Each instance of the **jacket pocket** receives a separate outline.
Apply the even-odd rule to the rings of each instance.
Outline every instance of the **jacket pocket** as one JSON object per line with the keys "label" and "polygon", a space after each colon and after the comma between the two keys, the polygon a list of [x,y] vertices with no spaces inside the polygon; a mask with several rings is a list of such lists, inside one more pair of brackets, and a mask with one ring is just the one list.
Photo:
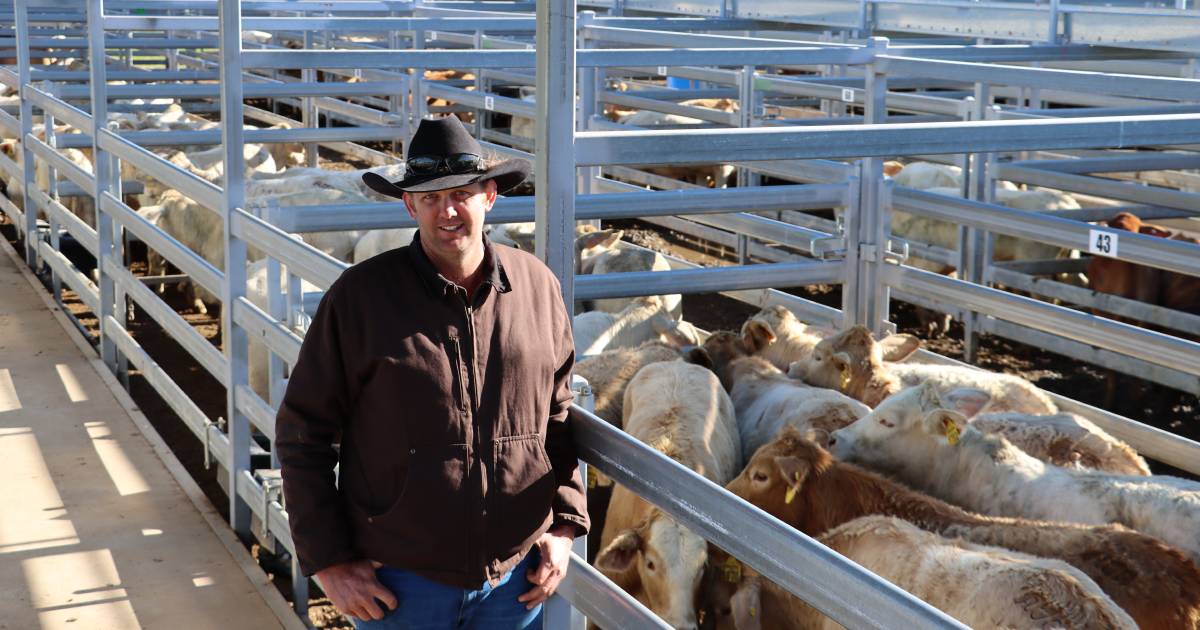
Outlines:
{"label": "jacket pocket", "polygon": [[490,498],[491,512],[504,517],[488,521],[495,553],[518,553],[527,540],[546,526],[552,520],[551,509],[557,486],[557,480],[544,447],[544,438],[540,433],[498,438],[494,440],[494,476]]}
{"label": "jacket pocket", "polygon": [[466,538],[468,534],[468,513],[469,493],[465,490],[467,470],[467,444],[451,445],[418,449],[409,455],[407,472],[400,495],[387,511],[367,518],[371,547],[392,552],[402,560],[404,568],[466,571],[467,560]]}

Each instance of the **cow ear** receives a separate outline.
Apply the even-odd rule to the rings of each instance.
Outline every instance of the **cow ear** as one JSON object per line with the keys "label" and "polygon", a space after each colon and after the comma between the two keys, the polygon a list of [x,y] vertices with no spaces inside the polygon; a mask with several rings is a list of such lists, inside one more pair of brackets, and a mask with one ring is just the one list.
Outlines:
{"label": "cow ear", "polygon": [[611,248],[620,239],[623,234],[621,230],[602,230],[585,234],[577,238],[577,243],[580,250],[585,250],[597,247]]}
{"label": "cow ear", "polygon": [[714,363],[709,353],[703,347],[697,346],[693,346],[684,350],[684,358],[686,362],[702,366],[710,370],[714,370]]}
{"label": "cow ear", "polygon": [[744,324],[742,330],[742,337],[743,343],[752,353],[758,352],[776,340],[776,336],[768,323],[758,319],[751,319]]}
{"label": "cow ear", "polygon": [[610,543],[605,549],[601,550],[595,559],[594,564],[597,568],[614,573],[623,573],[633,566],[638,553],[642,546],[642,540],[636,530],[630,529],[622,532],[614,539]]}
{"label": "cow ear", "polygon": [[941,407],[955,411],[967,418],[973,417],[985,406],[990,402],[991,396],[987,391],[971,388],[957,388],[939,395]]}
{"label": "cow ear", "polygon": [[956,445],[967,424],[967,419],[960,413],[946,409],[938,409],[925,414],[924,421],[927,431],[936,436],[944,436],[951,446]]}
{"label": "cow ear", "polygon": [[831,363],[838,371],[840,375],[840,389],[845,390],[849,385],[852,378],[852,360],[849,354],[843,352],[839,352],[833,354],[830,358]]}
{"label": "cow ear", "polygon": [[774,460],[784,481],[788,486],[786,493],[786,502],[791,503],[795,495],[801,488],[810,470],[809,464],[796,456],[776,456]]}
{"label": "cow ear", "polygon": [[913,335],[907,334],[892,334],[879,342],[882,347],[883,353],[883,360],[891,362],[897,362],[905,360],[919,349],[921,344],[921,340]]}
{"label": "cow ear", "polygon": [[730,600],[730,604],[735,627],[739,630],[762,630],[761,584],[758,579],[746,579]]}

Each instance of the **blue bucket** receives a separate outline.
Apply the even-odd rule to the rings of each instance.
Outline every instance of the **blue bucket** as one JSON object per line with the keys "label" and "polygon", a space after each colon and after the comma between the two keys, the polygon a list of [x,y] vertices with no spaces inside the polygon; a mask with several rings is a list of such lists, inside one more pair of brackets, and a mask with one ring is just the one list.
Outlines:
{"label": "blue bucket", "polygon": [[668,76],[666,80],[667,88],[683,90],[694,89],[699,89],[699,81],[677,77]]}

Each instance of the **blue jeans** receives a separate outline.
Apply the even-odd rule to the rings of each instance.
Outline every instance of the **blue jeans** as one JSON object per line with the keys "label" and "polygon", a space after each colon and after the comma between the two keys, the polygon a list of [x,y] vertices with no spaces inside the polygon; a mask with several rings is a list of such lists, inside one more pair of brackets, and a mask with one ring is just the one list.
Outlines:
{"label": "blue jeans", "polygon": [[533,588],[525,573],[532,567],[536,568],[540,556],[535,546],[528,555],[493,587],[486,582],[477,590],[459,588],[434,582],[409,571],[388,567],[377,569],[376,574],[380,582],[394,593],[398,601],[397,608],[386,613],[383,619],[366,621],[354,620],[355,628],[362,630],[449,630],[454,629],[473,630],[529,630],[540,629],[542,625],[542,605],[530,610],[516,598]]}

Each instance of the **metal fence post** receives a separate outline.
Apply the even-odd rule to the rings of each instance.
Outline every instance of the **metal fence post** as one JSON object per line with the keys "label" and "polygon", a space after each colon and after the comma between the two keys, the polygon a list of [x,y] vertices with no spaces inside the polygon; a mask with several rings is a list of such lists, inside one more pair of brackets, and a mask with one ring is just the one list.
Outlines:
{"label": "metal fence post", "polygon": [[535,141],[535,171],[536,180],[535,219],[537,227],[535,235],[536,253],[558,278],[568,312],[574,309],[574,265],[575,167],[574,144],[575,116],[575,29],[576,13],[574,0],[537,0],[536,58],[537,110]]}
{"label": "metal fence post", "polygon": [[[975,283],[983,283],[984,267],[990,263],[987,242],[989,235],[974,228],[959,227],[959,278]],[[989,202],[994,198],[987,167],[988,155],[978,153],[969,155],[970,171],[964,173],[967,177],[968,197],[973,200]],[[974,363],[978,354],[980,322],[980,316],[976,311],[963,312],[964,336],[964,360],[968,363]],[[984,82],[976,82],[974,90],[974,108],[971,114],[971,120],[987,120],[991,100],[990,85]]]}
{"label": "metal fence post", "polygon": [[230,446],[230,458],[228,491],[230,500],[230,524],[235,531],[244,536],[250,535],[251,508],[238,496],[238,481],[243,471],[248,470],[250,463],[249,447],[250,439],[248,419],[237,409],[234,395],[238,386],[248,386],[247,354],[248,338],[246,331],[234,322],[233,314],[237,300],[245,294],[246,278],[246,242],[232,233],[235,210],[243,208],[245,193],[242,62],[240,0],[220,0],[218,7],[220,78],[220,114],[225,170],[223,201],[225,251],[221,317],[229,379],[226,390],[226,413]]}
{"label": "metal fence post", "polygon": [[[880,279],[879,269],[887,249],[887,237],[890,232],[890,215],[885,207],[885,197],[882,158],[870,157],[861,160],[859,173],[861,192],[858,198],[859,208],[857,220],[854,225],[856,232],[847,232],[848,237],[854,236],[859,251],[854,316],[855,323],[866,326],[877,334],[882,333],[889,311],[889,292]],[[866,65],[864,122],[871,125],[884,124],[887,120],[887,75],[874,63]],[[887,53],[888,38],[872,37],[868,45],[879,53]]]}
{"label": "metal fence post", "polygon": [[[100,200],[103,194],[111,189],[111,172],[112,163],[107,152],[100,148],[99,139],[107,126],[107,96],[106,55],[103,0],[89,0],[87,4],[91,105],[93,128],[92,140],[94,177],[93,200],[96,212],[96,227],[98,239],[97,266],[99,277],[99,303],[101,312],[97,314],[99,322],[105,322],[107,317],[113,316],[116,303],[116,292],[113,278],[106,270],[108,263],[117,264],[119,260],[115,255],[118,250],[114,245],[113,219],[101,208]],[[116,345],[104,332],[101,325],[100,339],[101,357],[110,370],[117,374],[119,370]]]}
{"label": "metal fence post", "polygon": [[33,152],[25,146],[25,136],[32,132],[33,104],[23,93],[25,86],[31,84],[31,52],[29,28],[29,8],[27,0],[15,0],[14,10],[15,14],[19,86],[17,91],[20,98],[20,141],[17,146],[22,147],[22,177],[24,216],[24,226],[18,226],[18,231],[24,231],[26,263],[32,268],[37,268],[37,238],[36,205],[30,192],[35,184],[36,165]]}

